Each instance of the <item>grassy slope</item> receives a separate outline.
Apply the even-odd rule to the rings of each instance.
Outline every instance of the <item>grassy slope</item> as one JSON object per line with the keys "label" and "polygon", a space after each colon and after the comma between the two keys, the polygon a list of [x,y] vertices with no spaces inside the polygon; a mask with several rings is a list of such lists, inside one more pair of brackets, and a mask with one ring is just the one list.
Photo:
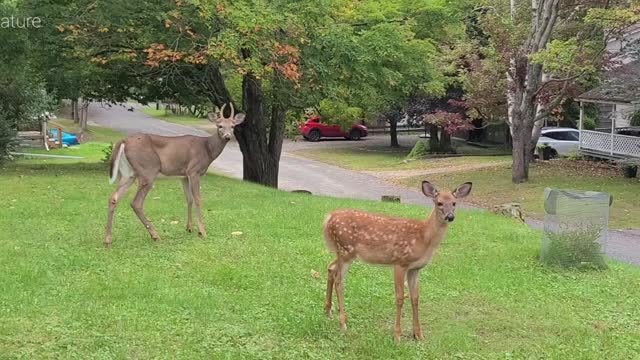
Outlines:
{"label": "grassy slope", "polygon": [[443,164],[450,166],[462,166],[471,164],[504,162],[509,160],[510,156],[481,156],[427,159],[404,162],[410,149],[405,149],[401,151],[395,151],[391,150],[383,151],[378,150],[374,151],[369,151],[358,148],[324,148],[322,149],[307,149],[294,152],[294,154],[341,167],[354,170],[399,170],[430,169],[439,167]]}
{"label": "grassy slope", "polygon": [[[538,265],[539,234],[509,220],[478,212],[460,214],[432,265],[422,272],[421,313],[427,341],[418,344],[407,339],[399,346],[393,345],[392,332],[395,307],[390,269],[354,264],[345,287],[349,331],[341,335],[336,319],[326,320],[322,309],[326,276],[324,269],[332,257],[325,249],[320,230],[324,214],[334,208],[353,207],[412,217],[423,217],[424,209],[410,206],[312,197],[275,191],[212,175],[203,181],[203,208],[209,236],[205,241],[183,231],[185,207],[179,181],[158,181],[147,202],[147,211],[164,240],[153,244],[129,208],[124,201],[116,219],[113,248],[107,252],[102,246],[107,199],[113,188],[107,184],[106,169],[100,165],[7,165],[0,173],[0,275],[0,353],[4,357],[51,358],[300,358],[323,359],[348,358],[632,358],[640,352],[640,270],[614,263],[609,271],[598,273],[554,272]],[[410,305],[406,301],[403,327],[406,335],[411,334]],[[311,276],[312,269],[321,272],[318,280]],[[243,231],[241,237],[232,237],[232,231]]]}
{"label": "grassy slope", "polygon": [[199,118],[189,115],[180,116],[167,113],[164,109],[158,110],[150,108],[144,108],[144,113],[148,115],[159,119],[168,122],[190,126],[198,126],[207,125],[208,123],[207,119]]}
{"label": "grassy slope", "polygon": [[[42,149],[23,149],[22,152],[31,153],[53,155],[76,156],[85,158],[80,162],[87,162],[92,163],[98,161],[104,157],[104,149],[109,147],[114,143],[124,138],[123,134],[108,128],[96,126],[90,126],[82,143],[78,146],[72,146],[67,148],[46,150]],[[77,124],[70,120],[64,119],[59,119],[49,125],[51,128],[61,126],[64,131],[70,133],[79,133],[79,128]],[[27,163],[49,163],[53,164],[78,162],[78,160],[54,159],[49,159],[45,160],[39,159],[25,159],[20,162]]]}
{"label": "grassy slope", "polygon": [[[530,182],[523,184],[512,184],[511,179],[511,169],[508,165],[490,169],[457,172],[445,175],[439,174],[430,176],[430,180],[437,182],[446,181],[452,183],[473,180],[474,184],[474,190],[470,201],[485,207],[512,202],[520,202],[527,215],[539,218],[544,216],[543,201],[543,195],[545,187],[557,188],[568,190],[600,191],[607,192],[613,195],[614,201],[611,211],[610,226],[614,228],[638,228],[640,213],[640,183],[635,179],[626,179],[616,173],[613,177],[596,174],[590,175],[589,163],[572,163],[565,161],[532,165],[530,172]],[[424,178],[414,177],[402,181],[403,184],[412,187],[417,186]]]}

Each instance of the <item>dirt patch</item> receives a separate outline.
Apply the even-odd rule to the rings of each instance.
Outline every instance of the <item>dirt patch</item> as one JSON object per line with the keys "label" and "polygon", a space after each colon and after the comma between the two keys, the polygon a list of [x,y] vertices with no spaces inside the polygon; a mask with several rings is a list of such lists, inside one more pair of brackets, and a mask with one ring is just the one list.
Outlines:
{"label": "dirt patch", "polygon": [[462,172],[478,170],[497,167],[507,165],[511,163],[510,161],[499,161],[486,163],[453,165],[447,165],[447,161],[438,161],[443,165],[429,169],[424,169],[383,171],[362,171],[365,173],[371,175],[396,183],[395,180],[426,175],[442,174],[458,172]]}

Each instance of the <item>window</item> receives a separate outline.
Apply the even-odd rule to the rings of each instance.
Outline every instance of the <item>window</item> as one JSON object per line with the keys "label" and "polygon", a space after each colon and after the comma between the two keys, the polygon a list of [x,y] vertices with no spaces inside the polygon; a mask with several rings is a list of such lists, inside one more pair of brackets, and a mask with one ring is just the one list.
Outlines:
{"label": "window", "polygon": [[579,137],[578,132],[572,131],[556,131],[552,132],[548,132],[542,135],[544,136],[555,140],[566,141],[579,141]]}

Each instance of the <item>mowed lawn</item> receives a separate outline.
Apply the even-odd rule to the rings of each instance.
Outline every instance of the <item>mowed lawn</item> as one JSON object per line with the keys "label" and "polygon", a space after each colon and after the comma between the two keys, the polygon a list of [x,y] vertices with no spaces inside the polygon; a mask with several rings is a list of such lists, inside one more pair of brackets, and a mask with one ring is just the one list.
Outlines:
{"label": "mowed lawn", "polygon": [[[387,268],[354,264],[349,274],[345,291],[349,330],[341,334],[337,319],[327,319],[323,313],[327,265],[332,259],[320,234],[324,214],[333,209],[351,207],[416,218],[426,216],[422,207],[324,198],[282,192],[221,177],[207,175],[202,184],[204,217],[209,235],[205,240],[184,231],[185,207],[180,181],[168,179],[158,181],[146,204],[146,210],[163,239],[154,244],[128,206],[132,193],[122,203],[115,222],[113,249],[107,250],[102,247],[108,195],[112,190],[107,181],[107,170],[102,164],[19,164],[0,165],[0,331],[1,358],[124,358],[333,359],[342,358],[385,359],[547,358],[630,359],[640,354],[640,269],[613,262],[607,272],[572,272],[543,268],[538,262],[540,234],[509,219],[482,212],[461,212],[432,264],[422,272],[420,311],[427,341],[417,343],[410,339],[411,315],[409,300],[405,304],[402,344],[394,345],[392,333],[395,308],[392,272]],[[447,186],[458,180],[447,179]]]}
{"label": "mowed lawn", "polygon": [[[65,148],[51,148],[48,152],[44,149],[38,149],[26,148],[19,151],[27,153],[68,156],[81,157],[81,160],[75,159],[57,159],[51,158],[47,159],[41,158],[27,158],[20,160],[24,163],[41,164],[59,164],[83,162],[88,163],[93,163],[98,162],[105,157],[104,149],[111,148],[113,144],[126,137],[123,134],[108,128],[97,126],[89,126],[88,131],[84,134],[84,138],[79,145],[72,146]],[[60,119],[50,122],[49,127],[54,128],[60,126],[64,132],[76,134],[80,132],[79,126],[71,120],[65,119]]]}
{"label": "mowed lawn", "polygon": [[[530,169],[530,181],[523,184],[512,184],[511,179],[511,165],[504,165],[491,168],[430,175],[429,179],[435,182],[445,181],[454,183],[469,179],[474,181],[474,190],[469,201],[477,205],[488,208],[492,206],[512,202],[521,203],[526,215],[540,219],[544,218],[544,189],[548,187],[565,190],[596,191],[606,192],[613,196],[613,203],[610,215],[610,227],[615,229],[640,228],[640,182],[636,179],[625,179],[619,170],[602,163],[583,161],[559,160],[533,164]],[[419,186],[424,177],[412,177],[399,181],[401,184],[411,187]]]}
{"label": "mowed lawn", "polygon": [[411,149],[370,148],[364,147],[340,148],[328,148],[306,149],[292,152],[297,155],[352,170],[367,171],[374,171],[378,170],[385,171],[413,170],[418,169],[437,169],[446,166],[468,166],[476,164],[500,164],[510,161],[510,156],[503,156],[484,155],[457,157],[434,157],[425,159],[413,160],[407,160],[407,156]]}
{"label": "mowed lawn", "polygon": [[205,126],[209,123],[207,118],[200,118],[190,115],[177,115],[167,112],[163,109],[157,110],[154,108],[144,108],[143,112],[148,115],[164,121],[183,125],[190,126]]}

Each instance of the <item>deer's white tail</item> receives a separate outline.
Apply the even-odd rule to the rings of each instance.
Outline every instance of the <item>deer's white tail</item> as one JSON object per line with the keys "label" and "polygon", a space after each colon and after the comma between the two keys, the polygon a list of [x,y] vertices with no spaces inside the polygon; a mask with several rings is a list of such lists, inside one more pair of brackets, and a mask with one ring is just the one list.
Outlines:
{"label": "deer's white tail", "polygon": [[134,177],[134,172],[126,157],[125,150],[125,143],[119,143],[115,146],[114,146],[111,164],[110,173],[110,179],[109,181],[111,185],[116,181],[119,175],[126,178]]}
{"label": "deer's white tail", "polygon": [[333,213],[329,213],[325,218],[324,222],[323,223],[323,234],[325,241],[327,247],[329,251],[336,252],[337,248],[335,243],[335,239],[331,236],[330,222],[332,218]]}

